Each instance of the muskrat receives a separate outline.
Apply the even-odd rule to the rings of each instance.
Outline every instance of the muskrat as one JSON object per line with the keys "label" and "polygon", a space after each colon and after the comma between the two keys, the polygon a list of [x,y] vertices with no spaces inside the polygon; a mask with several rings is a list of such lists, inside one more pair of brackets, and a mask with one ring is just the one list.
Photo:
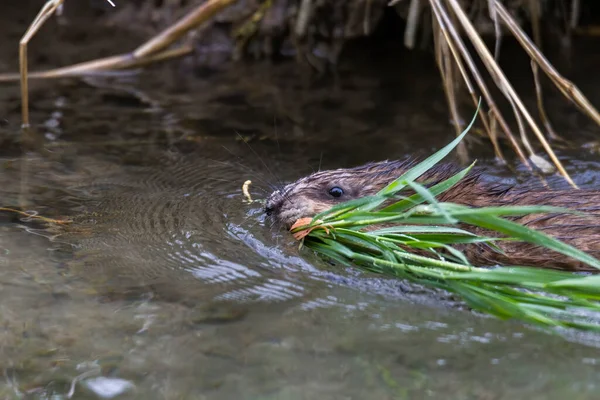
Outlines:
{"label": "muskrat", "polygon": [[[567,208],[585,213],[581,215],[565,213],[537,214],[509,218],[513,221],[545,233],[597,258],[600,256],[600,191],[591,189],[560,189],[553,190],[539,186],[488,182],[482,178],[482,169],[473,168],[462,180],[449,190],[438,196],[438,200],[473,207],[518,205],[546,205]],[[311,217],[341,202],[375,194],[414,165],[414,161],[389,161],[385,160],[355,167],[321,171],[302,178],[272,193],[265,203],[265,213],[289,229],[299,218]],[[575,271],[597,271],[597,269],[567,256],[530,243],[515,241],[500,241],[495,243],[506,253],[504,255],[488,247],[474,244],[460,247],[471,264],[479,266],[506,265],[521,265]],[[422,175],[416,182],[426,182],[428,186],[446,180],[461,170],[457,165],[447,163],[437,165]],[[479,235],[494,235],[481,228],[464,226],[468,230]]]}

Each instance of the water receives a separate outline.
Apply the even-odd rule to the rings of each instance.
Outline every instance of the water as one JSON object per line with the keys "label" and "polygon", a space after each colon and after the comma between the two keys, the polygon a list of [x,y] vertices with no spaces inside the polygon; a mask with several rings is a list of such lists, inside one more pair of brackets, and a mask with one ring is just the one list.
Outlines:
{"label": "water", "polygon": [[[0,370],[0,398],[75,398],[204,399],[396,399],[441,398],[464,399],[596,399],[600,375],[598,337],[583,334],[553,335],[518,324],[472,314],[446,294],[326,264],[298,248],[290,235],[266,221],[258,203],[245,203],[241,183],[251,178],[254,198],[265,198],[273,184],[298,178],[314,169],[355,165],[366,161],[431,153],[453,137],[437,74],[427,55],[392,60],[341,65],[337,85],[324,78],[311,81],[288,64],[233,66],[212,74],[181,75],[180,67],[162,66],[143,74],[119,78],[37,82],[32,86],[32,118],[38,125],[24,152],[17,143],[19,116],[17,85],[4,85],[0,106],[8,123],[2,129],[0,191],[1,205],[34,210],[45,217],[74,220],[62,227],[0,213]],[[579,184],[594,186],[600,176],[599,159],[592,145],[582,147],[599,129],[555,98],[547,101],[557,127],[575,141],[572,147],[561,147],[558,153]],[[470,149],[495,179],[510,179],[512,172],[494,165],[487,145],[474,142]],[[600,81],[593,75],[584,75],[584,88],[594,104],[600,104]]]}

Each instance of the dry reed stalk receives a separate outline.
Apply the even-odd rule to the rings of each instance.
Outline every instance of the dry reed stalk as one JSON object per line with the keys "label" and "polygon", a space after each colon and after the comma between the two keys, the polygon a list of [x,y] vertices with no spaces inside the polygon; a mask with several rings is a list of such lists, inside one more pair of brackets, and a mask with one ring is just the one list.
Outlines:
{"label": "dry reed stalk", "polygon": [[[440,22],[439,19],[433,21],[432,25],[434,30],[438,31],[439,35],[443,35],[446,42],[458,69],[466,85],[468,91],[474,104],[478,104],[478,99],[474,88],[456,47],[448,35],[448,31],[440,26]],[[496,156],[500,160],[505,161],[502,151],[498,143],[498,139],[496,135],[496,130],[491,126],[485,113],[479,113],[479,118],[480,118],[484,128],[492,142]],[[453,95],[447,100],[456,103]],[[438,66],[440,65],[438,58]],[[458,130],[458,134],[460,134],[460,130]]]}
{"label": "dry reed stalk", "polygon": [[[192,46],[188,45],[183,46],[158,53],[142,59],[133,59],[130,54],[122,54],[80,63],[65,67],[58,68],[46,71],[33,72],[28,74],[28,79],[46,79],[68,77],[74,77],[96,75],[126,69],[130,69],[140,67],[148,64],[157,62],[190,54],[193,50]],[[0,82],[5,82],[17,80],[20,76],[17,74],[0,74]]]}
{"label": "dry reed stalk", "polygon": [[571,12],[570,25],[571,29],[576,29],[578,25],[579,21],[580,13],[580,0],[573,0],[571,4]]}
{"label": "dry reed stalk", "polygon": [[[404,33],[404,44],[406,48],[412,49],[414,48],[415,40],[419,24],[419,17],[421,13],[422,3],[421,5],[421,0],[411,0],[407,20],[407,24]],[[393,0],[387,5],[391,6],[395,5],[399,0]]]}
{"label": "dry reed stalk", "polygon": [[[514,137],[507,123],[498,109],[496,104],[476,65],[460,35],[439,0],[430,0],[430,4],[432,8],[435,19],[439,24],[440,29],[444,32],[444,36],[450,45],[450,49],[454,49],[453,55],[456,62],[459,63],[462,56],[475,80],[480,91],[489,107],[490,121],[488,133],[495,147],[497,156],[501,154],[497,139],[495,125],[498,123],[513,147],[515,151],[526,167],[531,170],[531,167],[517,140]],[[467,74],[465,71],[462,75],[468,87],[475,105],[477,104],[477,97],[473,89]],[[500,160],[505,160],[502,156]]]}
{"label": "dry reed stalk", "polygon": [[[456,47],[452,40],[448,35],[448,31],[442,27],[443,21],[439,18],[432,20],[432,24],[434,31],[438,31],[434,35],[434,41],[436,41],[436,49],[440,40],[436,40],[436,35],[440,37],[440,39],[443,34],[443,38],[449,49],[468,90],[474,104],[478,104],[478,100],[477,95]],[[505,161],[504,156],[498,142],[496,132],[490,124],[485,113],[479,113],[478,115],[482,122],[485,130],[490,138],[497,158],[500,160]],[[451,96],[447,96],[447,101],[455,104],[455,97],[453,92]],[[460,134],[460,128],[457,124],[458,118],[455,122],[455,129],[457,130],[457,134]],[[438,67],[441,67],[440,60],[437,56]],[[438,10],[433,9],[434,13]],[[443,75],[441,79],[445,79]],[[443,74],[442,68],[440,71]],[[446,58],[450,59],[447,55]]]}
{"label": "dry reed stalk", "polygon": [[146,57],[159,51],[165,48],[186,34],[211,18],[225,8],[233,4],[236,0],[210,0],[196,8],[172,25],[137,48],[133,53],[133,57],[137,58]]}
{"label": "dry reed stalk", "polygon": [[29,42],[53,13],[63,4],[64,0],[48,0],[40,10],[38,14],[32,22],[21,39],[19,45],[19,55],[20,71],[22,107],[22,128],[29,128],[28,86],[27,65],[27,47]]}
{"label": "dry reed stalk", "polygon": [[[455,82],[454,73],[455,65],[451,60],[449,46],[449,42],[443,37],[443,33],[437,24],[434,23],[434,32],[437,31],[433,36],[435,48],[435,54],[436,62],[438,66],[445,90],[444,91],[451,115],[452,122],[457,136],[461,134],[460,117],[456,101],[457,97],[455,93]],[[463,140],[457,147],[457,154],[462,164],[468,163],[468,150]]]}
{"label": "dry reed stalk", "polygon": [[[483,41],[457,0],[446,0],[446,2],[455,15],[470,41],[471,41],[480,57],[497,86],[505,96],[513,108],[519,127],[521,134],[521,140],[529,152],[532,158],[535,156],[532,147],[527,138],[523,124],[522,118],[526,121],[528,126],[534,133],[542,145],[544,149],[560,173],[573,187],[577,187],[548,143],[537,125],[524,105],[522,101],[487,48]],[[444,10],[439,0],[430,0],[430,3],[439,10]],[[503,14],[504,8],[500,6],[497,10],[499,16],[505,19]],[[489,4],[496,6],[499,4],[497,0],[490,0]],[[501,114],[496,111],[496,118]]]}
{"label": "dry reed stalk", "polygon": [[532,59],[531,64],[532,73],[534,78],[534,82],[536,93],[537,105],[540,118],[548,133],[550,137],[554,140],[564,140],[561,136],[557,134],[553,127],[545,111],[543,99],[543,94],[542,87],[539,76],[539,67]]}
{"label": "dry reed stalk", "polygon": [[213,17],[216,13],[232,4],[238,0],[210,0],[196,8],[169,27],[140,46],[131,53],[113,56],[94,60],[52,70],[29,73],[27,59],[27,45],[43,25],[65,1],[63,0],[48,0],[42,7],[40,11],[25,33],[20,42],[19,69],[19,74],[0,74],[0,82],[21,80],[22,112],[22,127],[29,128],[29,124],[28,79],[35,78],[39,79],[91,75],[110,71],[134,68],[169,59],[192,53],[193,49],[189,44],[170,50],[164,50],[174,42],[196,27]]}
{"label": "dry reed stalk", "polygon": [[70,224],[72,221],[68,219],[54,219],[41,216],[34,212],[23,211],[8,207],[0,207],[0,211],[10,212],[21,215],[25,217],[29,220],[34,219],[40,220],[48,223],[52,223],[60,225]]}
{"label": "dry reed stalk", "polygon": [[573,83],[562,76],[558,72],[533,43],[505,8],[498,0],[494,0],[498,13],[502,20],[529,55],[532,60],[536,62],[562,93],[563,95],[577,106],[586,114],[600,126],[600,114],[577,87]]}
{"label": "dry reed stalk", "polygon": [[[535,89],[536,91],[537,105],[540,118],[551,139],[562,139],[555,131],[545,111],[543,97],[543,90],[539,76],[539,67],[532,59],[531,65]],[[535,0],[530,0],[528,3],[530,11],[530,17],[532,25],[532,29],[535,43],[538,48],[542,48],[542,41],[540,24],[541,14],[541,8],[539,2]],[[494,13],[495,23],[499,25],[499,22],[497,17],[497,13]]]}

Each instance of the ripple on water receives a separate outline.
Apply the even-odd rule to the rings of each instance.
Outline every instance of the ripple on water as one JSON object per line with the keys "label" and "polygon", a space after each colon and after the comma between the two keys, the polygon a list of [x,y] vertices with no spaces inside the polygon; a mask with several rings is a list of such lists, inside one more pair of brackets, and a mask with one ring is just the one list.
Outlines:
{"label": "ripple on water", "polygon": [[76,261],[72,265],[87,277],[111,292],[125,294],[150,292],[157,297],[176,298],[212,299],[246,301],[279,301],[305,298],[311,279],[295,272],[308,269],[316,271],[309,263],[283,249],[274,249],[264,244],[260,233],[269,234],[270,230],[264,227],[259,204],[244,204],[240,188],[241,183],[238,170],[223,163],[199,159],[183,158],[150,167],[129,167],[105,177],[99,170],[92,181],[70,188],[84,194],[87,212],[78,218],[77,227],[91,232],[85,236],[74,233],[68,236],[78,247]]}

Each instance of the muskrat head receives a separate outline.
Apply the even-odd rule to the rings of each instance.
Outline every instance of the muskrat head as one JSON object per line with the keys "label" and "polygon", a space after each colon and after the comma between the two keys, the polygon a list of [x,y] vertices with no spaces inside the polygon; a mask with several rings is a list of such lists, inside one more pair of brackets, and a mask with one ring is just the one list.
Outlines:
{"label": "muskrat head", "polygon": [[359,167],[321,171],[300,179],[287,185],[283,189],[274,191],[267,200],[265,206],[265,213],[289,228],[300,218],[313,216],[332,207],[336,204],[374,194],[397,176],[402,165],[396,161],[384,161],[376,163],[370,163]]}

